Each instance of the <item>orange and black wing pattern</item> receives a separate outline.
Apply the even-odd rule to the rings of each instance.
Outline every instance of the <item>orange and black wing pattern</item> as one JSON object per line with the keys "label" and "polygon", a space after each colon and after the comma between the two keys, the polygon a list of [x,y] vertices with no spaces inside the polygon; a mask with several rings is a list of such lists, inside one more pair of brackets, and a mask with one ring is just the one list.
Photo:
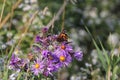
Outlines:
{"label": "orange and black wing pattern", "polygon": [[68,39],[68,35],[64,32],[66,31],[63,31],[58,35],[57,40],[59,42],[67,41]]}

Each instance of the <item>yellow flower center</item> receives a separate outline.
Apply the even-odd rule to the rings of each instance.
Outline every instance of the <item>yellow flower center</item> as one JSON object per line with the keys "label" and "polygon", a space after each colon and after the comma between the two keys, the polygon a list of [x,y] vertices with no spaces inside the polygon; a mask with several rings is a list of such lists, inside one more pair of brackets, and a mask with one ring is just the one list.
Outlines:
{"label": "yellow flower center", "polygon": [[66,47],[63,45],[61,45],[61,49],[65,50]]}
{"label": "yellow flower center", "polygon": [[41,66],[38,64],[39,63],[35,64],[35,68],[37,69]]}
{"label": "yellow flower center", "polygon": [[65,56],[60,56],[60,61],[64,62],[65,60]]}

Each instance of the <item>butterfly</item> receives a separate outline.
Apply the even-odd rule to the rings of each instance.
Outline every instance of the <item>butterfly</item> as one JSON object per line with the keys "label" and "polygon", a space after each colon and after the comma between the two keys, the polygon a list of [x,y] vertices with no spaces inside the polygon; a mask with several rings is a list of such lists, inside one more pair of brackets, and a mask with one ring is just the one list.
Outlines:
{"label": "butterfly", "polygon": [[67,41],[68,40],[68,36],[65,32],[64,30],[58,35],[57,40],[59,42]]}

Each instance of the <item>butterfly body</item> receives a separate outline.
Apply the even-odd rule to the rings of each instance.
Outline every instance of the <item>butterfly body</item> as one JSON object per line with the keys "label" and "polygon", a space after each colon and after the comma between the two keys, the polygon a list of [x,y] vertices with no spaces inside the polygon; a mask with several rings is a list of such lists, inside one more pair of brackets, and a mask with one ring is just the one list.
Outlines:
{"label": "butterfly body", "polygon": [[67,41],[68,39],[68,35],[63,31],[58,35],[57,40],[59,42]]}

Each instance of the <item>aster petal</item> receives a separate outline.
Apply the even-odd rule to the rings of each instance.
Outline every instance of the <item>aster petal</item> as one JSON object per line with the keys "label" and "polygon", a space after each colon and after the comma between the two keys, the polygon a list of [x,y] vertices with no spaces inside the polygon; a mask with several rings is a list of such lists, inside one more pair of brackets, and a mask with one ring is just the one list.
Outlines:
{"label": "aster petal", "polygon": [[[34,62],[34,66],[33,64],[31,70],[34,74],[34,75],[38,75],[38,74],[43,72],[44,68],[44,66],[43,62],[37,59],[35,63]],[[41,66],[37,68],[35,66],[37,64]]]}

